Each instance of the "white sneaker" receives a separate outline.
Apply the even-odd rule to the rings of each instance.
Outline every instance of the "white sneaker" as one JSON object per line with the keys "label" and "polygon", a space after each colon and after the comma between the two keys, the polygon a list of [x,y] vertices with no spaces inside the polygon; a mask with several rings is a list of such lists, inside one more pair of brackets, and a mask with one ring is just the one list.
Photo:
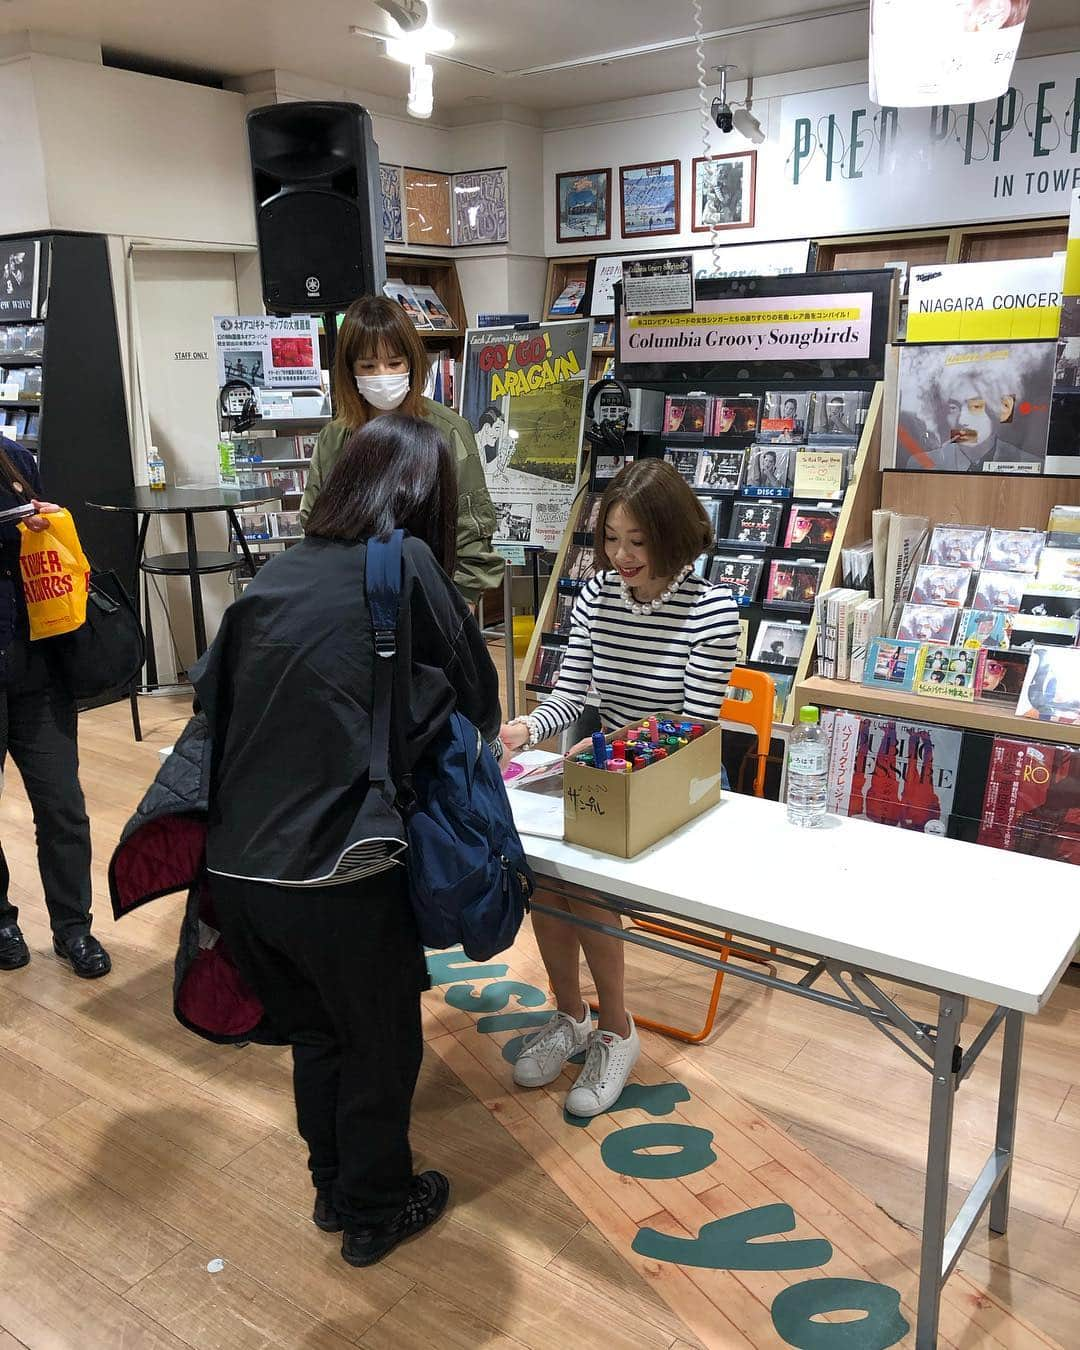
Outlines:
{"label": "white sneaker", "polygon": [[587,1057],[583,1068],[574,1086],[568,1094],[565,1105],[568,1113],[583,1117],[592,1117],[608,1111],[617,1101],[640,1054],[640,1041],[632,1016],[628,1015],[630,1030],[628,1037],[620,1037],[609,1031],[593,1030],[589,1036]]}
{"label": "white sneaker", "polygon": [[514,1066],[513,1077],[516,1084],[525,1087],[540,1087],[549,1084],[559,1077],[566,1062],[585,1048],[588,1042],[592,1022],[590,1010],[585,1006],[583,1019],[578,1023],[567,1014],[557,1011],[547,1023],[525,1038]]}

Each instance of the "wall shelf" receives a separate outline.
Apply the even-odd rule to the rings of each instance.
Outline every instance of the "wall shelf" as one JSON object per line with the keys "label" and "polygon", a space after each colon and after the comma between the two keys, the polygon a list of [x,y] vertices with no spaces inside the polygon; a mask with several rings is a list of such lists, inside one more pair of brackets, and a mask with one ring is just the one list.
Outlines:
{"label": "wall shelf", "polygon": [[983,732],[989,735],[1005,735],[1027,740],[1039,740],[1064,744],[1080,745],[1080,727],[1019,717],[987,702],[939,699],[826,678],[815,675],[803,680],[796,688],[798,706],[812,704],[923,723],[935,723]]}

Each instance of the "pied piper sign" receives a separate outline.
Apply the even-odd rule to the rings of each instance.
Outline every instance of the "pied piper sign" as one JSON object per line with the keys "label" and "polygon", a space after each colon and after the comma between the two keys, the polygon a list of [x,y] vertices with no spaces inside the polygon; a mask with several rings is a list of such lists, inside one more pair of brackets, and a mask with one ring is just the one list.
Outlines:
{"label": "pied piper sign", "polygon": [[863,359],[870,357],[872,297],[870,292],[708,300],[698,300],[693,313],[671,314],[623,315],[620,333],[620,360],[624,363],[673,363],[746,359],[760,361]]}

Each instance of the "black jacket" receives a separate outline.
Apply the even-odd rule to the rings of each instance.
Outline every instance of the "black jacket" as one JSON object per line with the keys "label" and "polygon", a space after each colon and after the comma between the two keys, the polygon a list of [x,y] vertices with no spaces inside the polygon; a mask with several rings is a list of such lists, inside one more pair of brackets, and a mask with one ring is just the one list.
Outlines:
{"label": "black jacket", "polygon": [[[19,566],[21,535],[15,522],[0,523],[0,686],[6,683],[7,651],[16,635],[28,635],[28,622]],[[42,491],[36,462],[29,452],[13,442],[4,441],[1,447],[19,472],[25,476],[27,485],[36,497],[40,497]],[[15,496],[0,477],[0,512],[23,504],[24,499]]]}
{"label": "black jacket", "polygon": [[[242,597],[227,610],[216,640],[194,672],[193,681],[212,736],[213,761],[206,863],[211,871],[275,882],[311,882],[330,877],[347,847],[385,834],[373,821],[367,794],[375,652],[364,587],[366,548],[309,537],[264,566]],[[417,539],[405,539],[398,646],[399,692],[394,718],[414,764],[455,708],[475,723],[488,742],[496,737],[500,718],[497,674],[471,612],[428,548]]]}

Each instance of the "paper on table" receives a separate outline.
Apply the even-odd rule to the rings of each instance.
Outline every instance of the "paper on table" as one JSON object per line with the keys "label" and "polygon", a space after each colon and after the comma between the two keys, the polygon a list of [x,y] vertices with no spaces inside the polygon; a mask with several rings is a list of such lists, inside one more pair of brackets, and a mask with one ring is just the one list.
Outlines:
{"label": "paper on table", "polygon": [[516,825],[520,833],[553,839],[562,839],[564,835],[564,816],[562,775],[537,782],[530,786],[524,784],[508,794]]}

